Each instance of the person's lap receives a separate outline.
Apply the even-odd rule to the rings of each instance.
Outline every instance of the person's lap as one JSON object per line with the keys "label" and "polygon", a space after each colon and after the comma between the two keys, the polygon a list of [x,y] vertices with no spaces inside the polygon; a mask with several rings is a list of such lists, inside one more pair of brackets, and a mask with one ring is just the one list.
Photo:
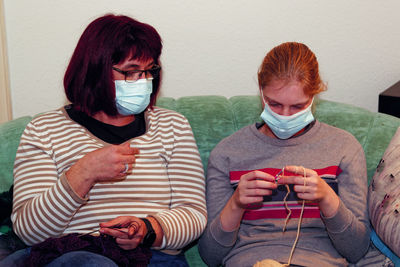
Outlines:
{"label": "person's lap", "polygon": [[[81,267],[88,266],[94,266],[117,267],[118,265],[110,259],[104,256],[90,252],[84,251],[72,251],[64,254],[46,265],[46,267],[67,266]],[[185,257],[183,253],[176,255],[169,255],[156,250],[152,250],[152,257],[148,266],[153,267],[166,267],[170,266],[179,267],[189,267]],[[25,266],[24,263],[28,256],[30,252],[30,247],[25,249],[19,250],[10,255],[1,261],[0,262],[0,267],[5,266],[10,267],[14,267]]]}
{"label": "person's lap", "polygon": [[24,261],[25,263],[25,261],[29,255],[30,252],[30,248],[26,248],[24,249],[18,250],[9,255],[5,258],[0,261],[0,267],[14,267],[25,266]]}
{"label": "person's lap", "polygon": [[151,267],[189,267],[189,266],[183,253],[176,255],[172,255],[166,254],[162,252],[154,250],[152,250],[152,257],[148,266]]}

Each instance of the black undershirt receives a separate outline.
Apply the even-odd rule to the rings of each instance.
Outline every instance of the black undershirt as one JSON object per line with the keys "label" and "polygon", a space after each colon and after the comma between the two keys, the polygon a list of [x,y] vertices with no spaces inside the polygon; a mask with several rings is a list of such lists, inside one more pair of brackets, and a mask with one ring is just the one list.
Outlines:
{"label": "black undershirt", "polygon": [[127,125],[121,126],[116,126],[104,123],[93,118],[89,116],[85,113],[78,110],[74,109],[72,105],[68,105],[64,107],[66,111],[72,120],[83,126],[94,135],[105,142],[113,144],[119,144],[123,143],[128,140],[142,135],[146,132],[146,125],[144,117],[144,112],[135,115],[135,120]]}

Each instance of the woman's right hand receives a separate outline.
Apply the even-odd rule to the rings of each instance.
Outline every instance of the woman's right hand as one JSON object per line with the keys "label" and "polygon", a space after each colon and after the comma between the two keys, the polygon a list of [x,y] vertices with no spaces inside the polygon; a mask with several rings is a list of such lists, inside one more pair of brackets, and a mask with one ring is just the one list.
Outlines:
{"label": "woman's right hand", "polygon": [[116,243],[123,249],[126,250],[135,249],[139,245],[140,245],[145,235],[147,230],[146,226],[143,221],[139,218],[135,216],[120,216],[112,220],[106,222],[100,223],[100,233],[109,235],[115,238]]}
{"label": "woman's right hand", "polygon": [[[110,145],[96,150],[87,154],[80,159],[65,173],[69,183],[76,193],[83,197],[87,194],[92,186],[96,183],[104,181],[117,180],[123,178],[132,171],[132,164],[135,163],[136,156],[139,152],[138,148],[130,147],[130,143],[125,143],[118,145]],[[125,171],[127,165],[128,167],[127,171]]]}
{"label": "woman's right hand", "polygon": [[259,203],[263,201],[263,197],[267,195],[271,195],[273,190],[277,188],[277,184],[275,182],[275,177],[267,173],[259,171],[253,171],[248,173],[241,176],[239,183],[235,191],[232,196],[228,201],[221,213],[220,219],[222,227],[225,231],[231,231],[235,229],[239,226],[244,212],[247,206],[251,204]]}
{"label": "woman's right hand", "polygon": [[277,184],[275,182],[275,178],[271,175],[267,173],[259,171],[252,171],[241,176],[239,183],[232,197],[235,204],[239,207],[245,209],[248,205],[263,202],[263,196],[271,195],[273,190],[277,188]]}

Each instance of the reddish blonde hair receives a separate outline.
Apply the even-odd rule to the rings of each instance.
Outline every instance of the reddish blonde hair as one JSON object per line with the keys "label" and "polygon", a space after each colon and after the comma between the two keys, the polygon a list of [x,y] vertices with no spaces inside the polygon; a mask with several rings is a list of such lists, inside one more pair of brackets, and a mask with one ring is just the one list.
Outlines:
{"label": "reddish blonde hair", "polygon": [[287,42],[273,48],[265,57],[258,71],[258,79],[260,90],[266,86],[273,80],[284,80],[289,81],[294,80],[300,82],[303,86],[304,94],[313,96],[325,90],[326,88],[320,77],[318,63],[317,59],[313,52],[305,45],[301,43],[291,42]]}

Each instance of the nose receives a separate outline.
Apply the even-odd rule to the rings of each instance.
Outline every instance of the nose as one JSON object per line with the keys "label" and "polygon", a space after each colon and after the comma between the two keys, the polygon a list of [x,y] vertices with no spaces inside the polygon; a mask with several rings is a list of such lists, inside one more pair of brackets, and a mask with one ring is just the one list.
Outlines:
{"label": "nose", "polygon": [[147,71],[142,71],[140,74],[138,79],[141,79],[148,78],[147,75],[148,77]]}
{"label": "nose", "polygon": [[284,116],[288,116],[292,115],[291,110],[290,112],[290,107],[284,107],[280,110],[282,111],[278,114]]}
{"label": "nose", "polygon": [[151,75],[150,71],[146,70],[141,73],[141,77],[139,78],[147,78],[145,79],[153,78],[152,73]]}

